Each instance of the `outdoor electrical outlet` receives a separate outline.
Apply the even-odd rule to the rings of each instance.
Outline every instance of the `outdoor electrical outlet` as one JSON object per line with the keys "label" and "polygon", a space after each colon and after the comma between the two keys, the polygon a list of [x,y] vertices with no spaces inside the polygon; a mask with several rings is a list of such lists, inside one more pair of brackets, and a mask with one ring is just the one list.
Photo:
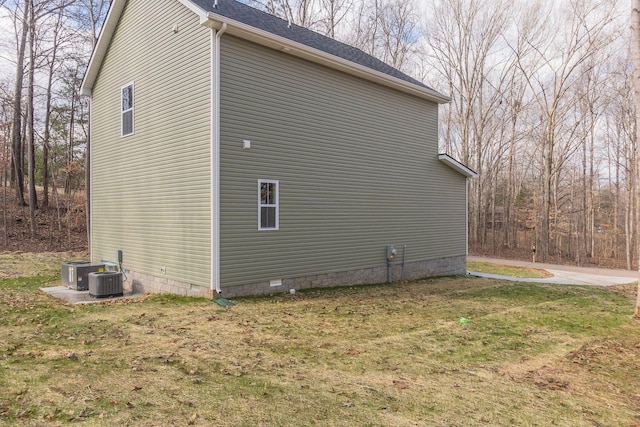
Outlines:
{"label": "outdoor electrical outlet", "polygon": [[164,274],[166,274],[166,267],[160,267],[160,272]]}

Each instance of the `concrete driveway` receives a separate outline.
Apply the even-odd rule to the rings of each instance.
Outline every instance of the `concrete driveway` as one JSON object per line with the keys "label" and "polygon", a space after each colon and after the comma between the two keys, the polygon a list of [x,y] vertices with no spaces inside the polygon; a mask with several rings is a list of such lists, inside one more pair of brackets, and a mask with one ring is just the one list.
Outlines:
{"label": "concrete driveway", "polygon": [[467,261],[486,262],[508,266],[534,268],[545,270],[552,274],[555,277],[538,279],[530,278],[520,278],[468,271],[468,274],[472,276],[522,282],[537,283],[607,286],[632,283],[638,281],[639,274],[638,271],[605,269],[559,265],[544,263],[537,263],[504,259],[472,256],[468,256]]}

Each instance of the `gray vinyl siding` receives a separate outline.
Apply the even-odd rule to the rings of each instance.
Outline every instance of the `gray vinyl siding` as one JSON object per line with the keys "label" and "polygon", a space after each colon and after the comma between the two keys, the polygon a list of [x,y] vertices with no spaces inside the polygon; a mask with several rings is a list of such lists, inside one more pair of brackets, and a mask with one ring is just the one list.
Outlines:
{"label": "gray vinyl siding", "polygon": [[[92,100],[92,261],[115,260],[117,249],[123,250],[125,269],[201,286],[210,286],[210,202],[210,125],[211,119],[210,32],[199,24],[199,17],[175,0],[129,0],[125,8],[93,89]],[[120,136],[120,87],[134,81],[134,134],[124,138]],[[173,25],[178,25],[179,32],[172,32]]]}
{"label": "gray vinyl siding", "polygon": [[[437,155],[437,105],[255,44],[226,35],[222,37],[221,82],[221,279],[222,287],[235,285],[386,265],[386,244],[407,245],[407,262],[466,255],[466,209],[464,177],[439,162]],[[279,180],[279,231],[259,231],[257,225],[257,179]],[[251,140],[251,150],[242,150],[243,140]]]}

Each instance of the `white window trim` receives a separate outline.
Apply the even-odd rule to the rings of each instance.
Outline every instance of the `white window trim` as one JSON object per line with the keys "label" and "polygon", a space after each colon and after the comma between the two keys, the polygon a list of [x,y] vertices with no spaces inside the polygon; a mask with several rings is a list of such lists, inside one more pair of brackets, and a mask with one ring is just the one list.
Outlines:
{"label": "white window trim", "polygon": [[[275,231],[279,230],[279,197],[280,191],[279,180],[259,179],[257,186],[257,201],[258,207],[257,214],[258,226],[258,230],[263,231]],[[261,184],[264,183],[271,184],[275,184],[276,190],[275,204],[261,204]],[[275,227],[262,227],[261,220],[261,211],[262,207],[275,207]]]}
{"label": "white window trim", "polygon": [[[121,132],[121,137],[127,137],[133,135],[135,132],[135,86],[133,81],[123,85],[120,89],[120,108],[121,124],[120,128]],[[122,90],[130,86],[132,87],[132,106],[130,110],[122,110]],[[123,123],[124,113],[129,112],[127,111],[131,111],[132,132],[127,134],[123,134]]]}

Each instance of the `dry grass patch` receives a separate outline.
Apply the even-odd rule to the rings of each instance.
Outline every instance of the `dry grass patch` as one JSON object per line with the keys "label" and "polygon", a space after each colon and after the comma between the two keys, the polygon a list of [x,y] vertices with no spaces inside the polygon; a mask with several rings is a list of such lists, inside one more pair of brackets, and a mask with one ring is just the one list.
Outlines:
{"label": "dry grass patch", "polygon": [[440,278],[399,285],[331,289],[262,298],[237,299],[237,306],[225,310],[207,300],[154,295],[141,300],[86,306],[68,306],[37,292],[44,278],[0,280],[0,326],[5,333],[0,336],[0,388],[9,392],[0,396],[0,423],[60,425],[76,421],[86,425],[353,426],[357,426],[612,425],[630,426],[640,421],[640,400],[637,395],[640,326],[630,318],[633,301],[624,294],[593,287],[531,285],[470,278]]}
{"label": "dry grass patch", "polygon": [[88,255],[86,251],[68,251],[66,252],[50,252],[36,253],[14,252],[4,252],[0,253],[0,279],[25,277],[46,276],[51,276],[60,272],[61,264],[66,261],[70,261],[88,259]]}

